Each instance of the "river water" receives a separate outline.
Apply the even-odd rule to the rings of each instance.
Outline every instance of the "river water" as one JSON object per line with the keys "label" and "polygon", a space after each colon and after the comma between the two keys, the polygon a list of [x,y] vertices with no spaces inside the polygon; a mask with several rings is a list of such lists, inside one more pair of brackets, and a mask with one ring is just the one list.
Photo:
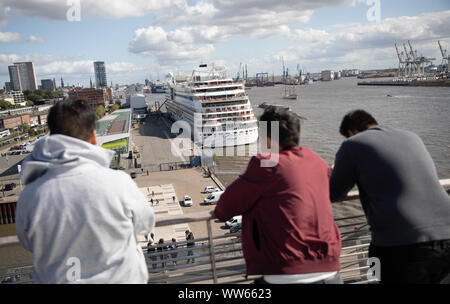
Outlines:
{"label": "river water", "polygon": [[[330,164],[333,164],[335,155],[344,138],[339,133],[339,126],[343,116],[348,112],[355,109],[364,109],[373,115],[380,125],[394,127],[409,130],[416,133],[422,138],[434,161],[440,179],[450,178],[450,164],[449,159],[450,138],[449,134],[450,124],[450,88],[442,87],[393,87],[357,86],[357,78],[345,78],[329,82],[319,82],[309,85],[297,86],[296,91],[299,96],[298,100],[291,100],[283,99],[284,87],[281,85],[273,87],[253,87],[247,91],[255,113],[258,118],[264,110],[257,107],[262,102],[291,106],[292,111],[307,119],[302,120],[300,145],[309,147],[317,153]],[[218,177],[227,185],[237,178],[237,174],[243,172],[247,165],[249,157],[230,157],[223,156],[215,158],[217,172],[229,172]],[[350,204],[335,211],[340,217],[362,212],[358,203]]]}

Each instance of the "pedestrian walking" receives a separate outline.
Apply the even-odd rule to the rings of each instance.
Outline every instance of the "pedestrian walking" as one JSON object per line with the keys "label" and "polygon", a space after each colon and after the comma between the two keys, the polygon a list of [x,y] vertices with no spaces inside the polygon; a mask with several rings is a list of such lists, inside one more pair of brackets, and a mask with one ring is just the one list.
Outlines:
{"label": "pedestrian walking", "polygon": [[[174,238],[171,239],[172,243],[169,247],[170,250],[172,251],[176,251],[176,250],[178,246],[176,243],[176,239]],[[174,252],[170,254],[172,259],[176,259],[178,254],[176,253],[178,252]],[[177,261],[173,261],[173,265],[175,266],[177,265]]]}
{"label": "pedestrian walking", "polygon": [[162,268],[164,268],[166,267],[166,263],[165,261],[167,258],[168,257],[166,253],[165,253],[168,249],[168,247],[166,246],[161,246],[164,244],[164,240],[165,239],[161,238],[158,243],[158,247],[157,250],[160,254],[160,257]]}
{"label": "pedestrian walking", "polygon": [[153,242],[154,241],[150,240],[147,245],[147,254],[150,259],[153,263],[152,264],[152,268],[155,269],[157,268],[157,262],[156,264],[157,259],[157,255],[155,255],[156,251],[156,248],[154,244],[153,246]]}
{"label": "pedestrian walking", "polygon": [[[187,230],[185,232],[187,243],[187,248],[195,246],[194,237],[193,233],[191,231]],[[192,263],[195,263],[195,258],[193,257],[187,259],[187,263],[185,264],[189,264],[189,261],[192,261]],[[190,256],[193,256],[193,250],[189,250],[187,254],[188,258]]]}

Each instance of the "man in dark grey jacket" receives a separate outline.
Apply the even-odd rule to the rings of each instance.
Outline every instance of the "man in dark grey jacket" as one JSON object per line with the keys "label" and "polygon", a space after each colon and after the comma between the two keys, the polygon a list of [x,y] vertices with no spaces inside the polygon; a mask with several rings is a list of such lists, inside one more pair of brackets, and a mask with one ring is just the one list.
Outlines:
{"label": "man in dark grey jacket", "polygon": [[332,202],[341,201],[356,183],[359,190],[361,203],[371,228],[372,238],[368,256],[380,258],[381,267],[381,283],[439,283],[450,279],[450,198],[440,184],[432,158],[420,138],[411,132],[380,126],[370,114],[360,109],[349,113],[344,117],[340,127],[340,133],[348,138],[342,145],[336,155],[335,165],[330,179],[330,193]]}

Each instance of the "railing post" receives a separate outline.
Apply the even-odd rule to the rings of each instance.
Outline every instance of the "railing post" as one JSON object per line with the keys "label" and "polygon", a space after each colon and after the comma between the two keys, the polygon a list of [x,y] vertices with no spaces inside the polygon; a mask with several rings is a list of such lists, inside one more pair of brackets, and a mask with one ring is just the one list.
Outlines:
{"label": "railing post", "polygon": [[[361,254],[363,253],[357,255],[357,259],[360,260],[359,263],[358,263],[360,270],[360,277],[361,281],[364,281],[366,278],[367,274],[367,270],[363,270],[362,268],[366,266],[367,266],[366,263],[367,260],[361,260],[361,259],[365,258],[365,254]],[[355,243],[357,245],[361,245],[362,243],[360,239],[357,239]],[[363,247],[359,249],[356,250],[358,251],[364,251]]]}
{"label": "railing post", "polygon": [[213,283],[216,284],[217,284],[217,274],[215,258],[214,246],[213,241],[211,225],[211,219],[208,219],[207,222],[208,237],[211,263],[211,267],[213,276]]}

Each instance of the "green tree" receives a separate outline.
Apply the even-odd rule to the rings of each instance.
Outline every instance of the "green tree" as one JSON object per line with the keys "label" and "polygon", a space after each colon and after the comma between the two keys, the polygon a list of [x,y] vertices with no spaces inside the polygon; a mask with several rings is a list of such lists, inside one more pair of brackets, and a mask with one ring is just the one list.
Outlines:
{"label": "green tree", "polygon": [[28,133],[30,129],[31,128],[29,124],[25,123],[23,124],[22,125],[22,129],[24,133]]}
{"label": "green tree", "polygon": [[112,113],[116,110],[120,109],[120,105],[116,104],[114,104],[110,109],[110,113]]}
{"label": "green tree", "polygon": [[10,104],[9,102],[4,100],[0,100],[0,109],[3,110],[14,108],[14,105]]}
{"label": "green tree", "polygon": [[106,111],[104,106],[102,105],[98,106],[97,106],[95,111],[96,111],[97,118],[99,119],[103,117],[104,116]]}
{"label": "green tree", "polygon": [[34,106],[34,102],[32,101],[27,101],[26,104],[27,108],[28,107]]}

